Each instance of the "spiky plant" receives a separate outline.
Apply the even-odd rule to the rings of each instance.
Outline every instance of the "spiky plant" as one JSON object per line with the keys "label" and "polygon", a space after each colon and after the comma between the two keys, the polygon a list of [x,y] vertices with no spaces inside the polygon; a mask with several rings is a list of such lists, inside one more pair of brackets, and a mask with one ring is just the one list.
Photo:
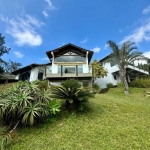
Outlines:
{"label": "spiky plant", "polygon": [[36,82],[32,83],[26,82],[19,82],[18,84],[12,87],[4,93],[0,94],[0,117],[4,124],[10,124],[10,123],[14,124],[19,120],[20,123],[28,125],[32,125],[36,122],[43,119],[44,118],[49,115],[50,115],[49,104],[50,100],[50,96],[49,91],[41,91],[36,84]]}
{"label": "spiky plant", "polygon": [[[82,88],[81,85],[78,80],[73,79],[69,79],[64,82],[62,82],[60,86],[58,86],[52,85],[51,88],[52,95],[50,95],[54,98],[61,99],[65,101],[64,105],[66,109],[70,111],[74,110],[78,110],[76,111],[80,110],[79,107],[81,107],[81,104],[84,100],[84,102],[88,102],[88,99],[92,97],[93,99],[94,95],[91,91],[92,91],[91,88]],[[83,110],[82,108],[81,111]],[[82,107],[83,109],[83,106]]]}

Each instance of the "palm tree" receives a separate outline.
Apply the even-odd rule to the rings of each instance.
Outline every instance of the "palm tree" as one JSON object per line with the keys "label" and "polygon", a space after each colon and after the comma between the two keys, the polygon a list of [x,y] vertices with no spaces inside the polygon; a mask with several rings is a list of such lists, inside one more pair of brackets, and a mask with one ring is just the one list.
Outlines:
{"label": "palm tree", "polygon": [[109,46],[112,50],[112,53],[111,53],[109,61],[110,61],[118,65],[120,77],[122,82],[124,86],[124,92],[125,94],[129,94],[128,89],[128,84],[126,78],[126,67],[130,64],[132,64],[135,60],[144,59],[144,57],[141,52],[136,51],[137,49],[137,47],[133,45],[136,43],[128,41],[123,43],[121,47],[114,42],[110,40],[110,41],[107,42]]}

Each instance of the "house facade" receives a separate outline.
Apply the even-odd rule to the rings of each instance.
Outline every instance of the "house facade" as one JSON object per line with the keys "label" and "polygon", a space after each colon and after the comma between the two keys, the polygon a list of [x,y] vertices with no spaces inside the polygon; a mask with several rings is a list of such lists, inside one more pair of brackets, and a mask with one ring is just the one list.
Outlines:
{"label": "house facade", "polygon": [[[115,64],[111,62],[108,62],[105,60],[109,59],[109,55],[99,61],[102,65],[108,72],[107,76],[103,78],[97,78],[96,81],[100,86],[102,88],[106,88],[108,83],[113,83],[111,84],[116,85],[121,82],[120,76],[119,73],[119,69],[117,65],[118,64]],[[128,83],[129,83],[137,77],[145,76],[149,75],[148,69],[146,70],[143,68],[139,69],[138,65],[138,61],[136,66],[136,64],[134,65],[128,65],[126,68],[126,78]]]}
{"label": "house facade", "polygon": [[22,68],[16,71],[12,72],[16,77],[16,79],[20,80],[24,80],[33,81],[38,79],[40,80],[47,79],[53,84],[59,84],[63,81],[69,78],[74,78],[79,80],[83,86],[86,86],[91,85],[92,73],[92,67],[89,65],[93,54],[93,51],[87,50],[77,46],[69,43],[69,44],[63,46],[53,50],[46,52],[47,55],[50,61],[48,64],[32,64]]}

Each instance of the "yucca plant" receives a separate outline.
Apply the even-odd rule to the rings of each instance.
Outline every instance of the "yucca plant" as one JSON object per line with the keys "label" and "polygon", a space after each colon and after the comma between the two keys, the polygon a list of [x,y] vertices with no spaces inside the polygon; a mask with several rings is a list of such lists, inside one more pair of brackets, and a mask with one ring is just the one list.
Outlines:
{"label": "yucca plant", "polygon": [[36,82],[31,83],[27,82],[19,82],[17,85],[13,86],[8,90],[4,93],[1,93],[0,96],[0,117],[4,124],[14,124],[19,120],[20,123],[27,125],[32,125],[37,122],[43,120],[46,116],[50,115],[49,104],[50,100],[50,96],[49,91],[45,90],[41,91],[36,83]]}
{"label": "yucca plant", "polygon": [[88,102],[88,99],[95,96],[94,95],[92,92],[92,89],[90,88],[82,88],[81,85],[78,80],[73,79],[69,79],[64,82],[62,82],[60,86],[51,85],[51,90],[52,94],[51,97],[64,100],[65,101],[64,105],[66,109],[70,111],[74,110],[78,111],[79,110],[83,111],[83,109],[78,109],[81,107],[83,108],[83,105],[80,104],[84,101],[84,102]]}

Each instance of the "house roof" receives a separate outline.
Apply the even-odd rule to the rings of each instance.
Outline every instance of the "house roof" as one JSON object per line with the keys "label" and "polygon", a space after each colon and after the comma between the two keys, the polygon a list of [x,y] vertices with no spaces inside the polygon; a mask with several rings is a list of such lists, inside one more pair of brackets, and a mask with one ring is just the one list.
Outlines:
{"label": "house roof", "polygon": [[29,65],[28,65],[17,70],[12,72],[13,73],[10,73],[15,75],[21,72],[24,72],[29,70],[38,66],[42,66],[45,65],[50,64],[52,63],[42,64],[38,64],[34,63]]}
{"label": "house roof", "polygon": [[108,55],[103,58],[98,61],[101,62],[102,62],[109,58],[111,54]]}
{"label": "house roof", "polygon": [[53,50],[47,51],[46,53],[49,59],[51,60],[52,56],[51,52],[53,52],[56,57],[61,55],[62,54],[67,53],[65,52],[71,51],[76,53],[82,56],[86,56],[86,52],[88,51],[88,62],[90,62],[93,54],[95,52],[88,50],[87,50],[83,48],[77,46],[70,43],[68,44],[67,44],[63,46]]}

